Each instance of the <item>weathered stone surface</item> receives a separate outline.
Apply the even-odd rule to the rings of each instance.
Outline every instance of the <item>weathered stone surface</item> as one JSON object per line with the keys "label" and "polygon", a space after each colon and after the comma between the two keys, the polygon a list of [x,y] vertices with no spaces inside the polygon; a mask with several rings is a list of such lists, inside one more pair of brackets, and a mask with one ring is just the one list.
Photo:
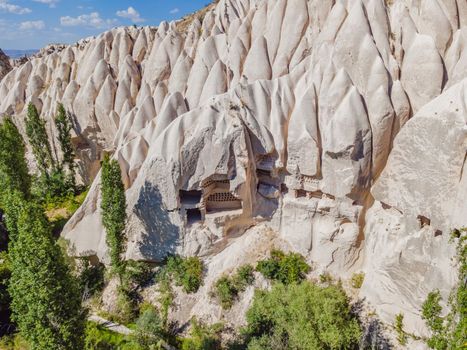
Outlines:
{"label": "weathered stone surface", "polygon": [[[99,211],[99,162],[103,152],[111,152],[120,163],[128,198],[127,258],[159,261],[169,254],[200,255],[207,260],[209,283],[240,261],[245,247],[259,248],[250,258],[252,262],[270,249],[258,232],[269,232],[278,245],[303,253],[319,272],[328,271],[337,277],[347,278],[355,271],[364,271],[367,277],[359,296],[367,298],[388,323],[398,312],[405,312],[410,331],[424,333],[418,309],[428,290],[438,288],[445,294],[455,282],[454,271],[448,260],[453,252],[446,239],[449,229],[467,225],[466,131],[467,6],[463,0],[387,1],[276,0],[222,0],[208,7],[205,14],[189,23],[163,22],[156,28],[117,28],[74,45],[48,50],[13,69],[0,82],[0,114],[12,114],[22,130],[28,101],[37,104],[50,126],[58,101],[74,116],[77,151],[84,181],[93,185],[86,201],[63,231],[78,255],[94,255],[107,262],[107,251]],[[202,314],[214,321],[225,316],[208,299],[208,286],[192,299],[180,299],[179,320],[186,320],[193,314]],[[237,323],[242,321],[240,307],[245,309],[252,292],[230,316]],[[221,266],[227,256],[232,265]],[[416,219],[423,216],[424,228]]]}
{"label": "weathered stone surface", "polygon": [[4,52],[0,49],[0,82],[3,78],[3,77],[7,75],[12,69],[8,56],[6,56]]}

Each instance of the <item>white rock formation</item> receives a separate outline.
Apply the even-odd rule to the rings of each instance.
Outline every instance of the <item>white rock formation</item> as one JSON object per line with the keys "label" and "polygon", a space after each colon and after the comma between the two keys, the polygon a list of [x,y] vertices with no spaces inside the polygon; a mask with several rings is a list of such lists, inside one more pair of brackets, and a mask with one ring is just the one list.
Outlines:
{"label": "white rock formation", "polygon": [[4,52],[0,49],[0,82],[6,74],[10,71],[12,70],[12,69],[8,56],[6,56]]}
{"label": "white rock formation", "polygon": [[[127,258],[158,261],[170,253],[205,256],[211,280],[233,266],[216,263],[227,253],[242,256],[240,251],[246,239],[265,226],[284,247],[302,252],[315,267],[315,273],[326,271],[346,279],[355,271],[365,271],[366,277],[360,296],[370,302],[385,321],[392,322],[396,313],[403,312],[410,331],[424,333],[419,307],[429,291],[438,287],[445,296],[455,281],[455,272],[450,260],[455,251],[448,241],[450,229],[467,225],[467,173],[465,164],[467,145],[467,6],[464,0],[441,1],[381,0],[221,0],[196,16],[177,22],[163,22],[156,28],[118,28],[59,50],[52,50],[10,71],[0,83],[0,113],[12,114],[21,128],[28,102],[34,102],[50,123],[58,102],[63,103],[75,122],[75,141],[84,183],[93,183],[87,200],[63,231],[79,255],[95,255],[106,262],[105,233],[100,223],[98,166],[103,152],[112,152],[120,162],[128,198]],[[197,312],[210,303],[206,296],[184,306],[183,315]],[[262,239],[256,239],[249,248],[261,250]]]}

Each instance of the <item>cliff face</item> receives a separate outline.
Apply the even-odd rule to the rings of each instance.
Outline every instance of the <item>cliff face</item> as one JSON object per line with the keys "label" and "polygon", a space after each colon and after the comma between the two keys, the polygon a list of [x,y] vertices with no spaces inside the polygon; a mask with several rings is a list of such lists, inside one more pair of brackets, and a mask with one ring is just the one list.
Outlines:
{"label": "cliff face", "polygon": [[[367,274],[359,296],[366,299],[385,321],[392,322],[396,313],[404,312],[408,332],[424,333],[419,308],[427,293],[437,287],[446,297],[456,278],[451,259],[455,249],[448,243],[450,229],[467,225],[467,171],[465,162],[467,145],[467,4],[464,0],[390,1],[274,0],[223,0],[180,22],[163,23],[157,28],[119,28],[33,59],[10,72],[0,83],[0,113],[11,114],[21,128],[27,103],[32,101],[49,121],[60,101],[73,117],[82,181],[92,184],[87,200],[65,228],[64,234],[79,255],[95,255],[106,261],[105,234],[100,223],[99,162],[103,152],[113,152],[123,171],[128,200],[127,259],[158,261],[170,253],[205,256],[208,267],[206,283],[194,298],[181,304],[180,318],[195,314],[218,319],[222,311],[207,298],[211,284],[220,274],[244,262],[255,261],[273,246],[299,251],[313,264],[316,276],[325,271],[345,279],[358,270]],[[56,134],[50,122],[51,135]]]}
{"label": "cliff face", "polygon": [[6,56],[4,52],[0,49],[0,81],[2,80],[4,76],[8,74],[12,69],[8,56]]}

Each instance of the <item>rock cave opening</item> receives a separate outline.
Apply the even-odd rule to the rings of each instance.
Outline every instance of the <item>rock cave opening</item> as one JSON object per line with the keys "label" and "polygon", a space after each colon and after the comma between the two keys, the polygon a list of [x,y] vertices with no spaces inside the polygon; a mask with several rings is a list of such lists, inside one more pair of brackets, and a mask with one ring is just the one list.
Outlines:
{"label": "rock cave opening", "polygon": [[187,191],[181,190],[180,189],[179,194],[180,201],[182,205],[195,205],[200,203],[202,198],[202,191],[197,190]]}
{"label": "rock cave opening", "polygon": [[306,198],[307,196],[307,192],[305,190],[301,189],[296,189],[295,192],[295,198]]}
{"label": "rock cave opening", "polygon": [[419,223],[421,229],[422,228],[426,226],[429,226],[431,224],[431,220],[428,218],[424,216],[420,215],[418,215],[417,219]]}
{"label": "rock cave opening", "polygon": [[201,209],[195,208],[191,209],[187,209],[186,211],[186,215],[187,223],[189,225],[195,224],[194,223],[202,221],[202,214],[200,210]]}

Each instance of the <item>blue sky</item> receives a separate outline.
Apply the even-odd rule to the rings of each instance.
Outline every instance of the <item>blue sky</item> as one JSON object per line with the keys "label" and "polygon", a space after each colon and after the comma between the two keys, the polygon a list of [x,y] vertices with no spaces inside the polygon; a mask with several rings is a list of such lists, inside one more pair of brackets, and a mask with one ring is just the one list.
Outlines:
{"label": "blue sky", "polygon": [[157,26],[162,20],[171,20],[180,18],[184,15],[195,11],[207,4],[210,0],[136,0],[132,1],[116,0],[0,0],[0,49],[39,49],[49,43],[72,43],[82,38],[98,34],[112,27],[132,24]]}

